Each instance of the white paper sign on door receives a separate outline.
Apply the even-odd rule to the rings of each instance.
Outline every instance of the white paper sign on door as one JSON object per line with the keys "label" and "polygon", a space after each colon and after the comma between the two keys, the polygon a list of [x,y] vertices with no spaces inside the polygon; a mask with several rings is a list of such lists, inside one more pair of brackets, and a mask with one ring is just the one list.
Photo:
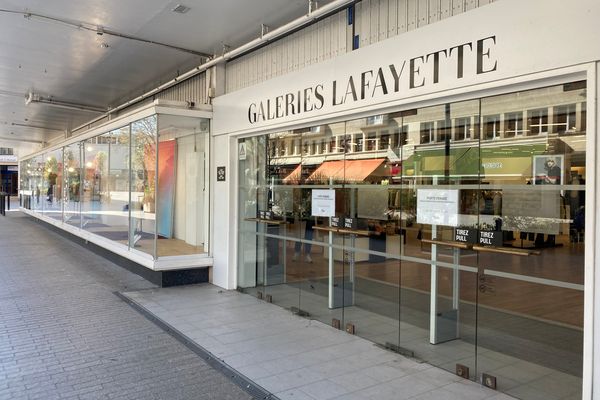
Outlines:
{"label": "white paper sign on door", "polygon": [[419,189],[417,192],[417,223],[426,224],[457,227],[458,223],[458,189]]}
{"label": "white paper sign on door", "polygon": [[329,217],[335,216],[335,190],[329,190],[313,189],[311,198],[312,202],[312,216],[316,216]]}

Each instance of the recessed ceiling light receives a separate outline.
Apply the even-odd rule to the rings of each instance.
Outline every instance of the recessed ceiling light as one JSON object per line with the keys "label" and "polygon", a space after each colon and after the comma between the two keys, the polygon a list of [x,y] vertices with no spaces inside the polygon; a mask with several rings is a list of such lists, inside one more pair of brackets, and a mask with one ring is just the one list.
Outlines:
{"label": "recessed ceiling light", "polygon": [[179,4],[174,8],[173,7],[172,11],[178,13],[183,14],[187,13],[190,9],[191,8],[181,4]]}

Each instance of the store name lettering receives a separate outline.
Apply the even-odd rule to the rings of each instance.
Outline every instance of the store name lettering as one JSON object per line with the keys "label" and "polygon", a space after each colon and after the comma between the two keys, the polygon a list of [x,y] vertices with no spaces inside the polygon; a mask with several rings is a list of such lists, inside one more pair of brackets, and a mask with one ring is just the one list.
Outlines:
{"label": "store name lettering", "polygon": [[[465,67],[467,60],[474,60],[475,73],[478,75],[496,71],[498,62],[494,56],[494,48],[496,44],[496,36],[490,36],[479,40],[462,44],[405,60],[398,64],[393,64],[373,70],[364,71],[356,76],[350,76],[342,81],[335,80],[331,82],[330,91],[326,91],[326,84],[320,84],[250,104],[248,108],[248,120],[251,124],[268,121],[322,109],[328,103],[335,107],[352,102],[356,102],[374,97],[422,87],[440,82],[440,71],[452,67],[458,80],[465,76]],[[330,93],[331,98],[326,97],[326,93]]]}

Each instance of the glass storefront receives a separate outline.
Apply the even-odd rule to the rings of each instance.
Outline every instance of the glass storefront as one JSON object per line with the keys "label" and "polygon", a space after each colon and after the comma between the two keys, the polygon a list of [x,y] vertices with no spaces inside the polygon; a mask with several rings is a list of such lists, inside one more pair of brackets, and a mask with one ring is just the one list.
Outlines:
{"label": "glass storefront", "polygon": [[238,287],[304,316],[338,326],[394,350],[455,372],[459,367],[475,380],[485,373],[497,379],[498,389],[524,399],[539,394],[532,390],[542,377],[560,383],[563,398],[580,398],[582,377],[586,155],[586,82],[579,82],[392,113],[239,139],[239,212]]}
{"label": "glass storefront", "polygon": [[21,161],[21,206],[27,209],[111,241],[124,249],[154,259],[208,253],[208,195],[205,163],[209,140],[209,119],[190,117],[166,114],[154,114],[112,130]]}

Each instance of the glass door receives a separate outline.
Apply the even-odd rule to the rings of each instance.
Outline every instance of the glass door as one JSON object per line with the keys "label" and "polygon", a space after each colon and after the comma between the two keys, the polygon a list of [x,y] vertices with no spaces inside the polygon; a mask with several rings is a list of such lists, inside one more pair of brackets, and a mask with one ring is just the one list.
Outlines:
{"label": "glass door", "polygon": [[582,369],[586,153],[586,82],[571,83],[467,101],[444,104],[243,139],[239,141],[240,211],[238,284],[243,289],[307,317],[334,325],[398,352],[419,359],[521,398],[580,398]]}
{"label": "glass door", "polygon": [[586,174],[585,81],[481,99],[481,113],[485,132],[486,116],[497,115],[499,138],[483,137],[481,143],[481,170],[479,200],[479,241],[472,248],[478,252],[477,311],[477,375],[484,383],[519,398],[569,399],[581,398],[581,384],[583,353],[583,319],[585,180]]}
{"label": "glass door", "polygon": [[404,219],[403,229],[406,239],[402,254],[400,286],[400,348],[403,352],[453,372],[459,371],[466,377],[472,377],[475,372],[476,346],[476,316],[475,297],[477,281],[477,253],[471,249],[479,220],[478,210],[479,176],[479,100],[473,100],[418,109],[404,113],[403,124],[407,130],[407,143],[403,148],[401,206]]}
{"label": "glass door", "polygon": [[300,167],[301,157],[299,153],[295,153],[295,143],[300,140],[300,135],[291,131],[284,131],[266,135],[266,144],[264,165],[265,177],[264,187],[262,191],[262,208],[258,208],[258,216],[257,229],[264,234],[262,239],[264,251],[264,298],[268,301],[299,313],[300,307],[300,291],[299,284],[302,278],[302,269],[297,263],[296,256],[293,251],[301,237],[301,215],[297,213],[302,202],[300,185],[301,181]]}
{"label": "glass door", "polygon": [[292,264],[298,271],[300,294],[300,309],[303,315],[327,324],[341,327],[344,298],[344,258],[340,249],[343,245],[333,222],[344,213],[344,184],[343,177],[345,154],[344,145],[345,123],[319,125],[297,131],[301,136],[299,152],[302,158],[300,172],[299,198],[295,201],[298,231],[293,253]]}

